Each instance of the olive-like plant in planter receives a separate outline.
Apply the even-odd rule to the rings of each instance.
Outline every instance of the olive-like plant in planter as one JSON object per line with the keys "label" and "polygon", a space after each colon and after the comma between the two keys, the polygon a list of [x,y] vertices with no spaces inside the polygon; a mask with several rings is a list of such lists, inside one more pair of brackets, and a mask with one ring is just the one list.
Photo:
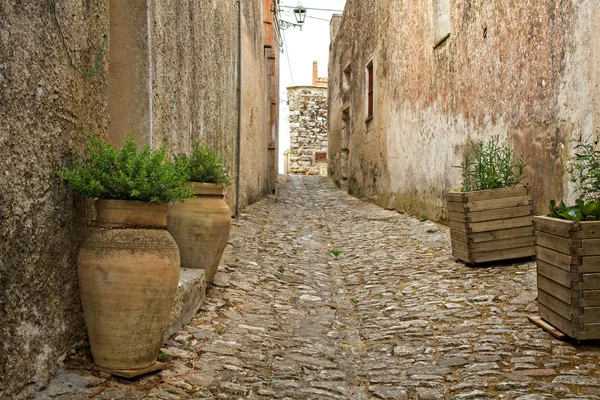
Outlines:
{"label": "olive-like plant in planter", "polygon": [[164,333],[167,328],[179,281],[180,257],[176,243],[166,229],[167,203],[191,198],[191,190],[185,186],[185,177],[168,158],[166,146],[154,151],[147,144],[139,152],[132,133],[127,136],[125,144],[117,149],[101,140],[90,131],[86,154],[80,155],[73,151],[72,165],[61,170],[58,174],[69,183],[73,191],[95,199],[96,218],[81,246],[78,257],[78,277],[84,315],[93,358],[96,366],[116,375],[135,376],[155,368]]}
{"label": "olive-like plant in planter", "polygon": [[231,224],[231,212],[224,198],[224,188],[231,183],[225,167],[222,156],[215,151],[202,145],[196,139],[190,154],[180,154],[175,157],[177,166],[188,178],[188,184],[193,190],[194,198],[170,206],[167,216],[167,226],[178,245],[180,250],[182,268],[204,269],[207,284],[213,282],[223,253],[228,240]]}
{"label": "olive-like plant in planter", "polygon": [[532,202],[529,187],[524,185],[526,161],[523,157],[517,158],[514,150],[505,145],[498,135],[489,140],[470,144],[465,153],[462,162],[457,168],[461,168],[463,181],[461,191],[453,191],[445,193],[450,229],[453,256],[469,264],[535,256],[535,241],[532,220]]}
{"label": "olive-like plant in planter", "polygon": [[550,202],[549,215],[534,217],[536,245],[538,296],[539,313],[543,319],[567,335],[577,340],[600,339],[600,153],[597,149],[598,141],[592,143],[581,138],[575,139],[574,156],[569,160],[568,167],[572,180],[581,196],[573,206],[566,206],[562,201],[557,205],[554,200]]}

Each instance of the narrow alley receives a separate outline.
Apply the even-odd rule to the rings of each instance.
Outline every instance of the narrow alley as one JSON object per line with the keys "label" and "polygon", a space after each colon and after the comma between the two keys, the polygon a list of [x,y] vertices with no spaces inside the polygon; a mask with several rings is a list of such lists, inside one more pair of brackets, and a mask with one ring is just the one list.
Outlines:
{"label": "narrow alley", "polygon": [[85,362],[59,374],[43,392],[37,393],[35,399],[134,399],[460,399],[533,399],[600,398],[600,378],[597,373],[600,350],[596,343],[581,345],[557,340],[527,320],[527,315],[537,315],[535,262],[508,264],[487,268],[471,268],[452,260],[447,227],[392,212],[352,197],[336,188],[328,177],[280,176],[280,192],[247,208],[235,224],[219,272],[202,311],[161,350],[160,360],[168,361],[169,369],[131,381],[87,372]]}

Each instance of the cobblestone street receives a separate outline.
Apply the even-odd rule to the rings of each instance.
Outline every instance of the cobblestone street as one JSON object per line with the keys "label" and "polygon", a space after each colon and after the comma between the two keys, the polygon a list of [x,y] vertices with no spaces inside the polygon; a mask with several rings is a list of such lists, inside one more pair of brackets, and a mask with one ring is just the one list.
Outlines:
{"label": "cobblestone street", "polygon": [[278,193],[252,205],[236,221],[214,286],[209,289],[203,310],[161,350],[161,359],[169,362],[168,370],[131,381],[74,370],[61,373],[36,399],[88,399],[92,393],[95,399],[428,399],[600,399],[599,348],[596,342],[579,345],[560,341],[527,320],[527,315],[537,315],[535,263],[531,261],[485,268],[471,268],[452,259],[448,228],[428,221],[423,221],[356,199],[338,190],[328,177],[282,176]]}

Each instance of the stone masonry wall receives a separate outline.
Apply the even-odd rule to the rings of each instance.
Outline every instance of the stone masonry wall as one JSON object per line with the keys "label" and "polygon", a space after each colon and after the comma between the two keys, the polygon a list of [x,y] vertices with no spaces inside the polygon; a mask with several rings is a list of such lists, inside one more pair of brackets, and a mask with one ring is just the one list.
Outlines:
{"label": "stone masonry wall", "polygon": [[[69,162],[71,149],[83,150],[85,146],[85,127],[89,126],[99,136],[120,145],[129,130],[134,130],[139,141],[157,147],[168,140],[173,151],[187,151],[196,137],[224,154],[228,169],[234,179],[237,165],[237,1],[128,2],[117,0],[56,1],[56,15],[65,36],[65,51],[49,0],[18,1],[8,0],[0,3],[0,399],[19,399],[44,386],[73,347],[86,339],[78,290],[76,262],[79,247],[88,222],[94,215],[92,201],[73,194],[55,173]],[[244,91],[252,91],[244,104],[252,113],[243,115],[242,160],[261,159],[260,163],[243,162],[241,207],[269,192],[266,137],[270,134],[265,113],[272,96],[267,87],[264,24],[265,2],[244,2],[243,37],[255,44],[244,49],[244,61],[255,60],[244,67]],[[66,50],[80,70],[87,71],[95,64],[105,33],[108,39],[98,70],[85,78],[69,66]],[[233,211],[235,199],[235,185],[228,191],[228,201]]]}
{"label": "stone masonry wall", "polygon": [[[580,135],[595,138],[600,132],[600,37],[596,34],[600,27],[600,3],[594,1],[520,0],[495,1],[475,0],[453,1],[429,0],[402,1],[392,0],[348,0],[339,29],[331,46],[329,68],[329,172],[341,186],[346,174],[350,193],[359,197],[372,199],[383,206],[439,220],[445,220],[442,193],[460,187],[460,170],[451,166],[459,164],[468,142],[500,135],[521,155],[528,157],[527,182],[531,185],[536,212],[545,212],[549,199],[573,198],[574,194],[565,170],[565,162],[572,150],[570,140]],[[366,69],[371,63],[374,73],[374,116],[366,119]],[[337,18],[331,28],[335,35]]]}
{"label": "stone masonry wall", "polygon": [[290,114],[290,143],[289,166],[288,170],[290,174],[313,175],[327,175],[327,149],[328,145],[327,130],[327,89],[314,86],[304,86],[302,87],[291,87],[287,89]]}

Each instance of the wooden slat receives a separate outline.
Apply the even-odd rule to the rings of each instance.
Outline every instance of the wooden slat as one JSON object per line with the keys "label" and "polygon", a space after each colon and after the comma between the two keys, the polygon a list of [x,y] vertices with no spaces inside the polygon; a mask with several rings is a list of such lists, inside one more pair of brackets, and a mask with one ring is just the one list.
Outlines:
{"label": "wooden slat", "polygon": [[456,258],[465,262],[466,263],[471,264],[474,262],[473,261],[468,253],[463,252],[454,248],[452,250],[452,255]]}
{"label": "wooden slat", "polygon": [[531,236],[527,237],[522,237],[499,240],[490,241],[486,242],[475,243],[471,244],[472,251],[477,253],[482,252],[492,251],[524,247],[531,247],[534,254],[535,252],[533,247],[535,244],[535,237]]}
{"label": "wooden slat", "polygon": [[469,212],[464,216],[468,222],[478,222],[519,217],[524,216],[532,215],[532,211],[533,207],[529,204],[528,206],[514,207],[491,210],[487,211]]}
{"label": "wooden slat", "polygon": [[582,282],[573,282],[572,288],[576,290],[595,290],[600,288],[600,273],[596,273],[594,274],[582,274]]}
{"label": "wooden slat", "polygon": [[547,307],[542,304],[539,304],[539,312],[541,317],[562,332],[571,337],[574,337],[573,332],[573,327],[572,323],[551,310]]}
{"label": "wooden slat", "polygon": [[572,239],[561,236],[551,234],[536,230],[535,232],[536,238],[536,244],[540,246],[554,250],[565,254],[572,255],[576,255],[576,250],[580,245],[580,239]]}
{"label": "wooden slat", "polygon": [[488,221],[475,223],[467,223],[467,231],[473,233],[490,231],[523,227],[532,225],[532,216],[526,216],[524,217],[512,218],[492,221]]}
{"label": "wooden slat", "polygon": [[557,329],[552,325],[543,320],[541,317],[537,316],[528,316],[528,319],[533,323],[537,325],[548,332],[549,333],[556,338],[560,340],[565,340],[568,336],[564,334],[564,333]]}
{"label": "wooden slat", "polygon": [[449,226],[451,230],[457,230],[455,231],[466,233],[467,231],[466,225],[465,223],[461,223],[454,221],[449,221]]}
{"label": "wooden slat", "polygon": [[542,275],[547,278],[564,286],[570,288],[572,280],[572,274],[569,272],[538,259],[537,262],[537,270],[538,274]]}
{"label": "wooden slat", "polygon": [[469,253],[470,251],[468,244],[464,242],[456,240],[451,240],[451,244],[453,249],[456,249],[462,252]]}
{"label": "wooden slat", "polygon": [[539,274],[537,276],[538,286],[538,290],[542,290],[548,293],[552,293],[553,296],[559,299],[568,304],[572,304],[572,298],[573,294],[571,288],[562,285],[545,277]]}
{"label": "wooden slat", "polygon": [[[596,330],[592,331],[582,331],[578,332],[575,338],[578,340],[595,340],[600,339],[600,331],[594,331]],[[593,324],[594,328],[589,328],[592,329],[598,329],[595,324]]]}
{"label": "wooden slat", "polygon": [[572,300],[572,305],[579,307],[600,307],[600,290],[587,290],[582,292],[582,298],[576,298]]}
{"label": "wooden slat", "polygon": [[444,192],[444,197],[447,202],[455,202],[462,203],[466,201],[464,196],[465,192],[446,192],[445,194]]}
{"label": "wooden slat", "polygon": [[446,205],[448,211],[451,212],[465,212],[464,203],[451,202],[447,202]]}
{"label": "wooden slat", "polygon": [[570,272],[572,268],[571,267],[572,265],[576,265],[581,262],[581,258],[572,256],[544,247],[540,246],[536,246],[536,255],[537,259],[541,260],[565,270]]}
{"label": "wooden slat", "polygon": [[448,211],[448,220],[451,221],[456,221],[464,224],[467,220],[467,215],[463,212],[458,212]]}
{"label": "wooden slat", "polygon": [[473,233],[469,234],[469,239],[474,243],[490,241],[495,240],[500,240],[520,237],[533,236],[534,231],[532,225],[527,227],[515,228],[496,231]]}
{"label": "wooden slat", "polygon": [[585,324],[589,324],[600,323],[600,307],[587,307],[583,309],[583,315],[574,315],[572,320],[577,323],[581,324],[581,325]]}
{"label": "wooden slat", "polygon": [[466,233],[453,230],[450,230],[450,235],[451,239],[456,240],[463,242],[468,242],[468,236]]}
{"label": "wooden slat", "polygon": [[487,252],[475,253],[472,254],[473,261],[476,263],[480,263],[494,261],[506,260],[518,258],[531,257],[535,256],[535,246],[530,246],[528,247],[524,247],[507,249]]}
{"label": "wooden slat", "polygon": [[582,273],[600,273],[600,257],[590,256],[581,257],[581,265],[576,267],[577,272]]}
{"label": "wooden slat", "polygon": [[592,239],[586,238],[581,240],[581,247],[576,250],[577,255],[586,256],[600,256],[600,239]]}
{"label": "wooden slat", "polygon": [[533,218],[536,231],[541,231],[547,233],[564,237],[568,237],[572,236],[572,232],[578,231],[580,230],[580,226],[577,222],[548,217],[546,216],[536,216]]}
{"label": "wooden slat", "polygon": [[567,320],[572,322],[573,307],[569,304],[566,303],[544,291],[538,288],[538,303],[543,305],[547,307]]}
{"label": "wooden slat", "polygon": [[465,203],[464,208],[471,212],[486,211],[496,209],[524,206],[530,205],[532,204],[530,196],[522,196],[518,197],[502,198],[486,200],[481,200],[470,202]]}
{"label": "wooden slat", "polygon": [[588,324],[584,324],[583,329],[584,332],[594,332],[597,334],[595,335],[600,335],[600,323],[586,323]]}
{"label": "wooden slat", "polygon": [[580,238],[593,238],[597,239],[600,238],[600,221],[581,221],[580,224],[581,229],[576,235]]}
{"label": "wooden slat", "polygon": [[525,186],[519,186],[521,187],[505,188],[495,189],[476,191],[470,192],[466,192],[462,195],[470,202],[475,201],[497,199],[523,196],[527,196],[529,193],[529,188]]}

